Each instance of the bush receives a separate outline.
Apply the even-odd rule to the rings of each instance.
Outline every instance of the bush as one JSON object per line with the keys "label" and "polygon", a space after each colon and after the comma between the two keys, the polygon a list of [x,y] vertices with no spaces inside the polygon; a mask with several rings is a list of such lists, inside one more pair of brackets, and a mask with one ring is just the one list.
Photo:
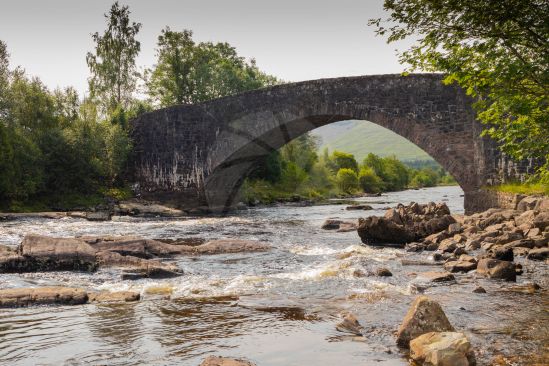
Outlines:
{"label": "bush", "polygon": [[359,176],[359,184],[363,191],[369,193],[377,193],[383,191],[383,181],[375,173],[371,168],[367,167],[363,167],[360,171]]}
{"label": "bush", "polygon": [[358,172],[358,164],[353,154],[341,152],[336,150],[332,154],[330,159],[331,163],[331,167],[334,172],[338,171],[341,169],[352,169],[355,173]]}
{"label": "bush", "polygon": [[338,171],[336,178],[337,183],[339,187],[342,191],[346,193],[350,193],[357,189],[359,185],[358,176],[354,170],[349,168],[343,168]]}

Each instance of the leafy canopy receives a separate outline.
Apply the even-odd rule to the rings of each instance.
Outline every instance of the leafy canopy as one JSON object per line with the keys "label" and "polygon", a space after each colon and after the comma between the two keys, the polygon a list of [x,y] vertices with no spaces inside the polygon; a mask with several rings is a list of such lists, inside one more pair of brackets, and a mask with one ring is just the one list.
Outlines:
{"label": "leafy canopy", "polygon": [[153,102],[163,107],[178,104],[189,104],[196,103],[274,84],[278,81],[273,77],[261,72],[257,67],[253,59],[248,62],[242,57],[238,55],[236,49],[227,43],[196,43],[192,38],[193,34],[191,30],[173,31],[167,26],[158,37],[157,50],[157,62],[152,69],[147,69],[146,78],[147,91]]}
{"label": "leafy canopy", "polygon": [[86,60],[92,76],[88,79],[90,96],[99,103],[100,110],[105,116],[111,114],[119,105],[127,110],[132,100],[132,96],[136,86],[138,74],[136,70],[136,58],[140,51],[140,42],[135,39],[141,27],[140,23],[131,22],[129,18],[130,12],[128,6],[120,6],[116,1],[111,7],[109,13],[104,15],[107,20],[107,30],[101,35],[97,32],[92,35],[95,46],[95,53],[88,52]]}
{"label": "leafy canopy", "polygon": [[497,140],[503,151],[515,159],[536,158],[547,163],[539,172],[549,182],[549,102],[548,98],[549,76],[549,2],[543,0],[384,0],[384,9],[390,13],[387,19],[370,19],[369,24],[377,27],[377,34],[388,37],[388,42],[395,42],[408,38],[414,39],[416,43],[400,55],[400,61],[410,66],[409,71],[421,70],[446,73],[445,83],[458,83],[466,92],[477,100],[475,107],[480,121],[488,125],[485,133]]}

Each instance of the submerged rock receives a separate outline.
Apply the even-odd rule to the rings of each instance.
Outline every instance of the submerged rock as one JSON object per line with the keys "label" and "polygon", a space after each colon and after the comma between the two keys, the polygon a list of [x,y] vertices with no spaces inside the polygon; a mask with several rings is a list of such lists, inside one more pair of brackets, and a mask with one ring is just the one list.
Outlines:
{"label": "submerged rock", "polygon": [[336,325],[336,329],[341,332],[349,333],[360,336],[362,335],[364,328],[358,321],[354,315],[350,313],[345,313],[342,321]]}
{"label": "submerged rock", "polygon": [[369,205],[361,204],[357,204],[355,205],[351,205],[346,207],[346,210],[373,210],[373,207]]}
{"label": "submerged rock", "polygon": [[32,305],[60,304],[67,305],[85,304],[88,300],[88,293],[82,289],[65,287],[41,287],[39,288],[22,288],[6,289],[0,290],[0,307],[20,307]]}
{"label": "submerged rock", "polygon": [[376,269],[376,275],[382,277],[388,277],[393,276],[392,272],[388,269],[383,267]]}
{"label": "submerged rock", "polygon": [[223,357],[209,356],[199,365],[202,366],[255,366],[255,364],[245,360],[228,358]]}
{"label": "submerged rock", "polygon": [[328,230],[339,230],[342,226],[346,228],[354,228],[352,229],[356,231],[357,225],[356,221],[346,220],[332,219],[328,219],[326,220],[325,220],[321,227],[321,229]]}
{"label": "submerged rock", "polygon": [[414,300],[397,333],[397,344],[401,347],[408,348],[411,340],[423,334],[430,332],[454,332],[453,328],[439,304],[425,296],[419,296]]}
{"label": "submerged rock", "polygon": [[410,357],[415,361],[423,365],[436,366],[469,366],[476,365],[475,357],[470,343],[463,333],[455,332],[430,332],[413,339],[410,343]]}
{"label": "submerged rock", "polygon": [[448,272],[429,271],[427,272],[422,272],[418,274],[418,279],[422,279],[427,281],[430,282],[448,282],[455,281],[455,276]]}

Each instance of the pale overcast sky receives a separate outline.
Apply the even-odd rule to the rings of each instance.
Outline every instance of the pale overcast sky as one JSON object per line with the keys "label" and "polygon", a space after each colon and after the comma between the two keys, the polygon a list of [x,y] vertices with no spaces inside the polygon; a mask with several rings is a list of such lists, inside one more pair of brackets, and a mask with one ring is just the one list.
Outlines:
{"label": "pale overcast sky", "polygon": [[[225,41],[236,47],[239,53],[247,58],[254,57],[261,69],[286,81],[297,81],[330,77],[390,73],[400,73],[403,69],[395,54],[395,44],[387,45],[382,37],[376,37],[372,28],[366,25],[369,18],[383,16],[382,0],[339,0],[335,1],[317,0],[217,0],[161,0],[149,1],[128,0],[119,2],[130,6],[132,20],[143,23],[138,38],[143,46],[137,65],[150,67],[154,63],[156,40],[161,29],[168,24],[173,30],[192,29],[197,41]],[[8,44],[12,66],[21,65],[29,74],[38,76],[51,88],[74,85],[81,94],[87,89],[88,70],[85,61],[85,54],[93,48],[90,33],[106,29],[103,14],[111,7],[112,0],[0,0],[0,38]]]}

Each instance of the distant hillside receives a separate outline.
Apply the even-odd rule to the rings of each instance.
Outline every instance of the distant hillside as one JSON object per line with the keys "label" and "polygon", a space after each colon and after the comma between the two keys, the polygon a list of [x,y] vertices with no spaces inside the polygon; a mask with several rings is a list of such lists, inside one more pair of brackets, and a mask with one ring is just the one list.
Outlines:
{"label": "distant hillside", "polygon": [[320,151],[327,147],[331,151],[338,150],[354,154],[357,160],[361,161],[367,154],[371,152],[383,157],[387,156],[394,155],[400,160],[404,161],[427,160],[433,160],[428,154],[418,147],[404,138],[393,132],[377,125],[371,122],[354,120],[342,121],[318,128],[312,131],[311,134],[320,137]]}

